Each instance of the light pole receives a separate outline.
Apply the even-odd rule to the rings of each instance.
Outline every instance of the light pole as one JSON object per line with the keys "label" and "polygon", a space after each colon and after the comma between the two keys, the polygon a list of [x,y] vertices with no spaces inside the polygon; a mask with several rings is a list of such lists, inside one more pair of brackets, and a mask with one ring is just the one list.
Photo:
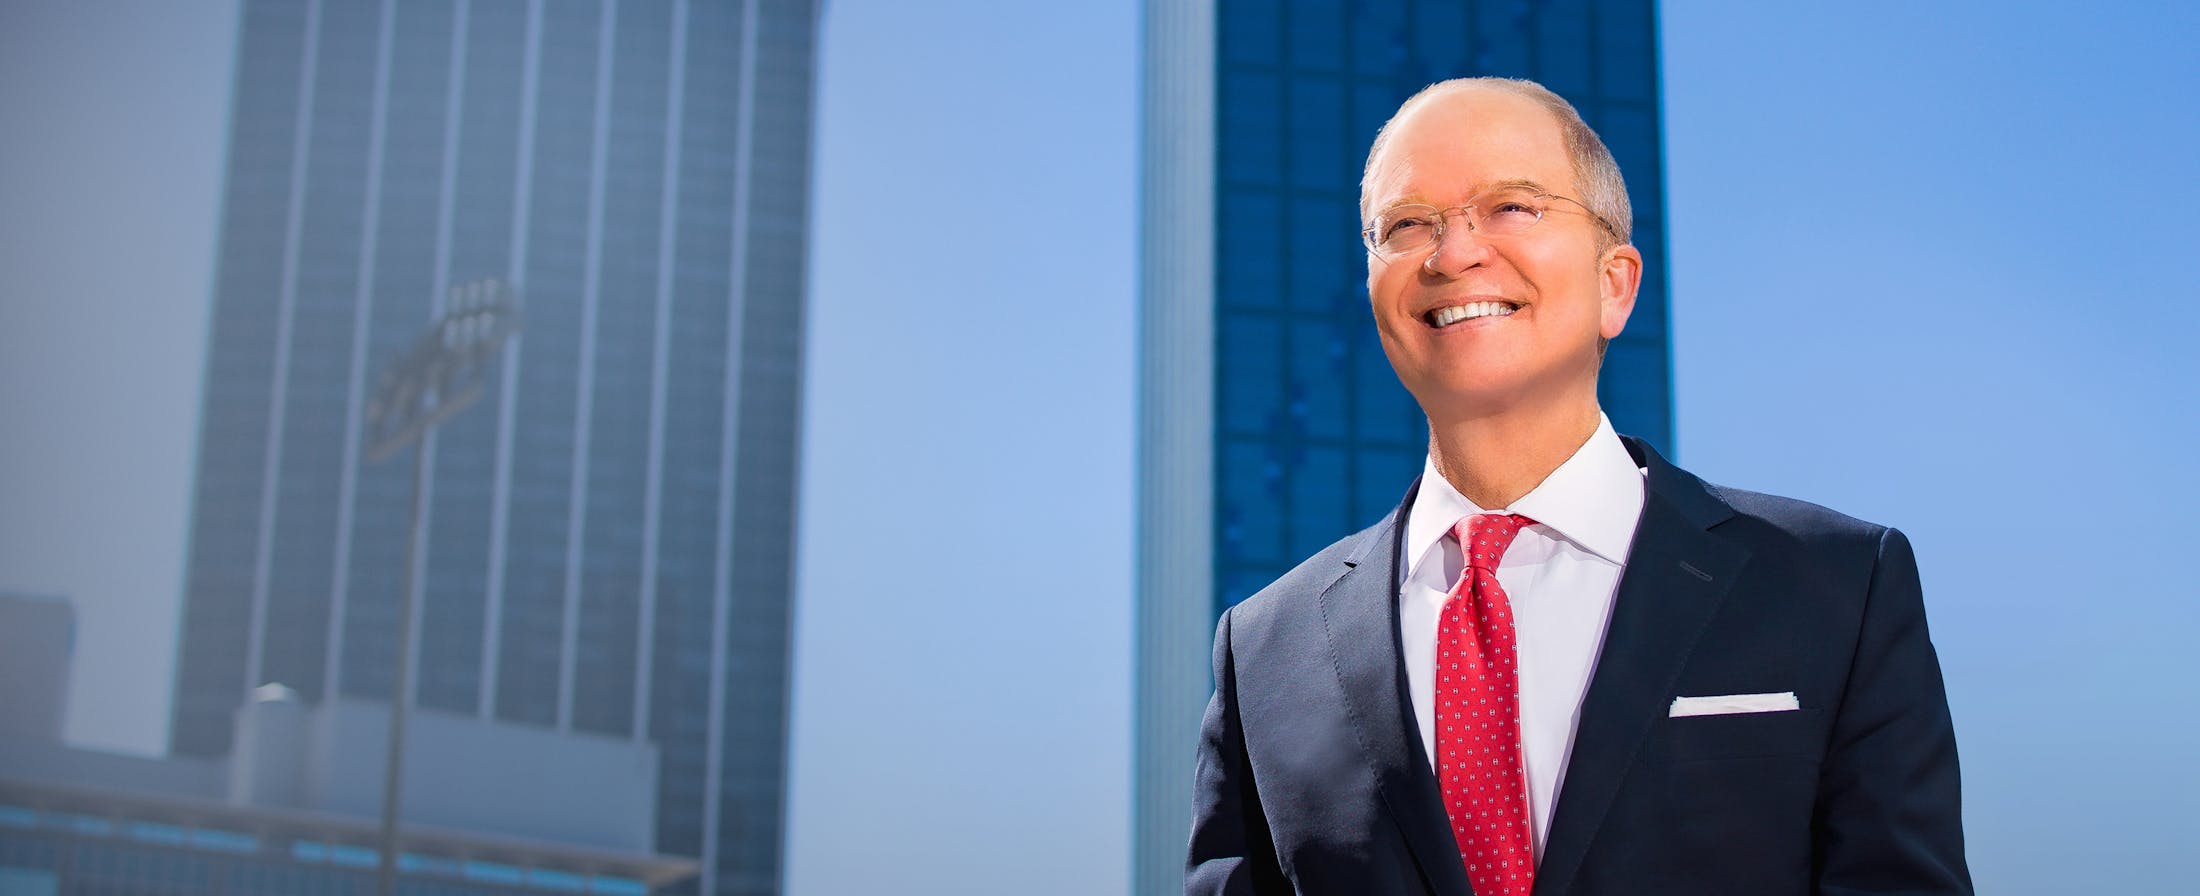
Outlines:
{"label": "light pole", "polygon": [[394,365],[384,370],[375,395],[366,407],[369,462],[380,462],[410,444],[415,452],[406,554],[405,593],[399,605],[395,669],[389,709],[389,733],[380,830],[378,893],[393,896],[398,862],[397,832],[414,624],[414,606],[421,594],[422,517],[426,483],[425,446],[427,432],[479,399],[487,366],[522,323],[517,294],[493,278],[453,287],[445,314],[425,330],[416,345]]}

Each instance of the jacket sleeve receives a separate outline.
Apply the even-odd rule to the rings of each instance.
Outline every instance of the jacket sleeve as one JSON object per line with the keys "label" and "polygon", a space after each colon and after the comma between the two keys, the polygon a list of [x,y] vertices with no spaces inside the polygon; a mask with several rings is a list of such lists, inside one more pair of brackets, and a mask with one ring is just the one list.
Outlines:
{"label": "jacket sleeve", "polygon": [[1290,886],[1281,874],[1246,752],[1236,699],[1234,667],[1230,643],[1231,613],[1225,612],[1217,627],[1213,656],[1215,689],[1204,715],[1197,757],[1193,798],[1193,818],[1185,884],[1186,896],[1249,896],[1253,894],[1290,892]]}
{"label": "jacket sleeve", "polygon": [[1820,778],[1814,830],[1815,892],[1821,896],[1860,896],[1864,894],[1971,894],[1973,890],[1964,855],[1957,750],[1942,677],[1928,634],[1916,561],[1906,537],[1890,528],[1882,534],[1846,688],[1833,724]]}

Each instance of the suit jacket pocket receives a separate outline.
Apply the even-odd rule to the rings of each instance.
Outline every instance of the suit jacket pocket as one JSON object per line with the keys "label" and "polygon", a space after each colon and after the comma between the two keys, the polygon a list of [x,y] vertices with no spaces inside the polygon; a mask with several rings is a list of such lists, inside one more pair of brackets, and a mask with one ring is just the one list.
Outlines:
{"label": "suit jacket pocket", "polygon": [[1663,740],[1669,759],[1678,762],[1719,759],[1797,756],[1816,756],[1823,748],[1824,736],[1820,723],[1823,710],[1805,708],[1796,710],[1661,718]]}

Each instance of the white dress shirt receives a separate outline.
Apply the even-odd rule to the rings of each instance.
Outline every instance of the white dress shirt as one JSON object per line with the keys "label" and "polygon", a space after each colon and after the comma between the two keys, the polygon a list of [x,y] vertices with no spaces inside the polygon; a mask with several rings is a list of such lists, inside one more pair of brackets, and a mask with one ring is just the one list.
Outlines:
{"label": "white dress shirt", "polygon": [[1536,523],[1522,529],[1500,562],[1496,577],[1508,596],[1516,631],[1522,749],[1525,762],[1533,848],[1539,861],[1585,698],[1644,501],[1644,476],[1602,413],[1595,433],[1541,483],[1506,509],[1483,510],[1462,495],[1427,460],[1417,496],[1406,512],[1399,620],[1411,702],[1427,755],[1435,757],[1434,663],[1441,610],[1463,567],[1460,547],[1449,531],[1463,517],[1484,512],[1522,514]]}

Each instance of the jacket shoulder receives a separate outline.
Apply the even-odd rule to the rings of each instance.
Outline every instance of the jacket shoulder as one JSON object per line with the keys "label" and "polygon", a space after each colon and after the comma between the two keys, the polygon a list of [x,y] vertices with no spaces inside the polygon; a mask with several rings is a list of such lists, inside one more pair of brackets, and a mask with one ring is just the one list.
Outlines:
{"label": "jacket shoulder", "polygon": [[1692,521],[1728,537],[1820,544],[1844,544],[1859,541],[1875,543],[1886,537],[1891,529],[1808,501],[1712,483],[1668,461],[1645,441],[1622,437],[1632,455],[1648,472],[1649,496],[1668,501]]}
{"label": "jacket shoulder", "polygon": [[1852,516],[1809,501],[1724,486],[1706,486],[1733,511],[1733,515],[1710,528],[1710,533],[1748,548],[1759,562],[1791,570],[1793,575],[1825,582],[1853,583],[1857,574],[1868,575],[1894,550],[1908,555],[1907,539],[1896,529]]}
{"label": "jacket shoulder", "polygon": [[1733,509],[1739,521],[1805,538],[1867,538],[1876,540],[1888,530],[1887,526],[1867,521],[1809,501],[1707,483],[1706,487]]}
{"label": "jacket shoulder", "polygon": [[1399,514],[1395,511],[1372,526],[1333,542],[1229,610],[1233,625],[1239,628],[1267,626],[1279,619],[1307,618],[1300,611],[1311,607],[1318,597],[1356,564],[1373,564],[1387,569],[1391,562],[1388,535]]}

